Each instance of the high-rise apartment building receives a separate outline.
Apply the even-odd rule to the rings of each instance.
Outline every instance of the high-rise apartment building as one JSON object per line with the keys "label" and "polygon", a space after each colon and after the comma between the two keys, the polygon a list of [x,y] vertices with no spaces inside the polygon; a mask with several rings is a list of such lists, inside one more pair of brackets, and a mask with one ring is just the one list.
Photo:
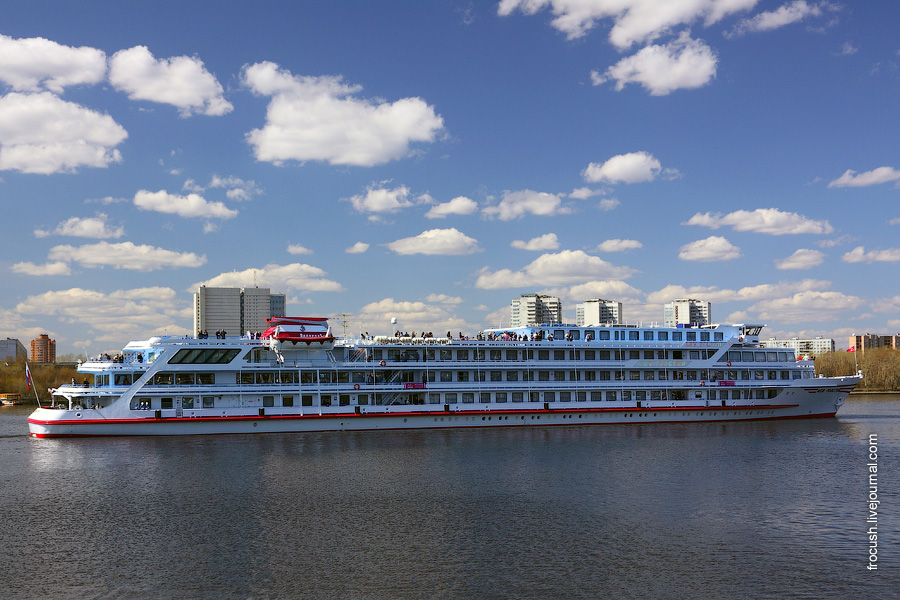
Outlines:
{"label": "high-rise apartment building", "polygon": [[194,294],[194,336],[201,331],[214,332],[222,329],[231,335],[239,335],[249,331],[263,331],[267,328],[266,319],[275,316],[285,316],[286,299],[284,294],[271,294],[269,288],[218,288],[202,286]]}
{"label": "high-rise apartment building", "polygon": [[31,361],[41,363],[54,363],[56,360],[56,344],[55,340],[50,339],[47,334],[41,334],[35,339],[31,340]]}
{"label": "high-rise apartment building", "polygon": [[768,340],[760,340],[760,346],[768,348],[786,348],[795,350],[795,356],[808,356],[815,357],[826,353],[835,351],[835,340],[818,336],[811,339],[802,339],[797,337],[789,339],[779,339],[771,338]]}
{"label": "high-rise apartment building", "polygon": [[548,323],[562,323],[562,306],[558,297],[554,297],[535,294],[523,294],[520,298],[511,300],[511,327],[515,327]]}
{"label": "high-rise apartment building", "polygon": [[700,326],[711,324],[711,303],[707,301],[703,301],[694,299],[677,299],[672,302],[665,304],[664,311],[665,326],[670,327],[674,327],[680,324]]}
{"label": "high-rise apartment building", "polygon": [[21,357],[23,358],[27,358],[27,352],[23,344],[17,339],[11,338],[7,338],[4,340],[0,340],[0,359],[7,360],[16,360]]}
{"label": "high-rise apartment building", "polygon": [[624,319],[621,302],[599,299],[591,299],[576,305],[576,325],[581,326],[588,326],[604,324],[622,324]]}
{"label": "high-rise apartment building", "polygon": [[853,334],[849,337],[848,348],[856,352],[863,353],[867,350],[877,349],[877,348],[900,349],[900,335],[882,335],[866,333],[862,335]]}

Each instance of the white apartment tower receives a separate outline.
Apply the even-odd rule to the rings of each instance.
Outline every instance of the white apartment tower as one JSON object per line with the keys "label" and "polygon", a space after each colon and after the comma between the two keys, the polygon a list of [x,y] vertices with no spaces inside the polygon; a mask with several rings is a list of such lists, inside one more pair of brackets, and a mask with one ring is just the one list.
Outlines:
{"label": "white apartment tower", "polygon": [[230,335],[240,335],[248,331],[263,331],[267,328],[266,319],[273,316],[284,316],[285,306],[285,296],[281,294],[271,294],[269,288],[218,288],[201,286],[194,294],[194,333],[195,337],[200,331],[214,332],[218,330],[224,330]]}
{"label": "white apartment tower", "polygon": [[520,298],[511,300],[511,327],[515,327],[548,323],[562,323],[562,306],[558,297],[554,297],[535,294],[523,294]]}
{"label": "white apartment tower", "polygon": [[674,327],[680,324],[700,326],[711,324],[711,303],[707,301],[703,301],[694,299],[677,299],[672,302],[665,304],[665,326],[670,327]]}
{"label": "white apartment tower", "polygon": [[576,325],[581,326],[590,326],[604,324],[619,324],[623,322],[622,303],[610,300],[596,299],[591,299],[576,305]]}

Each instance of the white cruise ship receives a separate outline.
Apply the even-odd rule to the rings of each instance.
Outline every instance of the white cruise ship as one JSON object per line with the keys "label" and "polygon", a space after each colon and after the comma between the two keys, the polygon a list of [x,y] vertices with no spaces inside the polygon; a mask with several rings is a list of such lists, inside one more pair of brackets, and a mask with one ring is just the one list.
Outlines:
{"label": "white cruise ship", "polygon": [[160,337],[128,344],[120,356],[88,360],[78,368],[86,379],[52,390],[52,406],[35,410],[28,420],[32,437],[213,434],[509,426],[529,426],[720,421],[833,417],[863,375],[816,379],[812,362],[797,359],[792,350],[762,348],[758,341],[763,325],[743,324],[669,328],[615,325],[587,327],[557,324],[486,330],[471,338],[397,335],[362,338],[334,338],[325,318],[274,318],[262,336],[207,339]]}

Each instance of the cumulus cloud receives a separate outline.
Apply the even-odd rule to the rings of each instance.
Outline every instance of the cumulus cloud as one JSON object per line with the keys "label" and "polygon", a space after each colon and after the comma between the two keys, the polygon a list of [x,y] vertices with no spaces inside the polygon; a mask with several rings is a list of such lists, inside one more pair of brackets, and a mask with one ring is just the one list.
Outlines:
{"label": "cumulus cloud", "polygon": [[136,245],[131,242],[114,243],[101,242],[82,246],[61,245],[53,247],[49,253],[49,260],[71,262],[75,262],[86,268],[98,268],[108,266],[119,269],[150,271],[166,268],[187,267],[197,267],[206,263],[206,257],[187,252],[181,253],[147,245]]}
{"label": "cumulus cloud", "polygon": [[352,246],[347,248],[344,252],[351,254],[358,254],[366,252],[369,249],[370,245],[366,243],[362,242],[357,242]]}
{"label": "cumulus cloud", "polygon": [[182,117],[198,114],[219,116],[232,112],[233,106],[223,97],[223,88],[214,76],[207,71],[202,61],[196,57],[182,56],[156,60],[147,47],[137,46],[115,53],[110,60],[109,82],[118,90],[126,92],[131,100],[144,100],[172,105],[178,108]]}
{"label": "cumulus cloud", "polygon": [[617,198],[607,198],[602,200],[598,204],[598,209],[605,212],[613,210],[622,204]]}
{"label": "cumulus cloud", "polygon": [[568,214],[572,212],[571,207],[563,205],[559,195],[529,190],[503,191],[503,197],[498,205],[482,208],[482,214],[487,218],[495,217],[501,220],[510,220],[523,217],[528,214],[540,216],[551,216],[559,214]]}
{"label": "cumulus cloud", "polygon": [[863,246],[859,246],[842,256],[843,262],[852,263],[858,263],[863,262],[867,263],[880,262],[895,262],[900,261],[900,248],[893,248],[882,250],[873,250],[866,252]]}
{"label": "cumulus cloud", "polygon": [[36,92],[45,89],[58,94],[63,92],[65,87],[85,84],[90,85],[100,83],[105,76],[107,67],[105,52],[94,48],[66,46],[44,38],[29,38],[17,39],[0,34],[0,80],[16,91]]}
{"label": "cumulus cloud", "polygon": [[732,260],[740,257],[741,253],[739,248],[731,244],[726,238],[719,236],[710,236],[710,237],[687,244],[681,247],[679,253],[679,259],[687,261],[693,261],[708,262]]}
{"label": "cumulus cloud", "polygon": [[777,298],[756,303],[748,308],[748,313],[755,313],[759,319],[774,320],[785,323],[809,321],[827,321],[842,318],[845,314],[855,312],[863,303],[862,298],[831,291],[805,291],[783,298]]}
{"label": "cumulus cloud", "polygon": [[611,240],[606,240],[598,245],[596,249],[597,251],[610,252],[620,252],[633,249],[638,249],[643,247],[642,243],[636,240],[624,239],[609,239]]}
{"label": "cumulus cloud", "polygon": [[573,190],[569,195],[570,198],[580,199],[582,200],[590,198],[599,195],[604,195],[609,192],[604,189],[592,189],[588,187],[581,187]]}
{"label": "cumulus cloud", "polygon": [[[364,330],[388,332],[392,333],[399,328],[405,331],[431,331],[437,336],[443,336],[446,330],[459,331],[474,331],[477,327],[456,316],[450,309],[453,305],[415,301],[402,301],[391,298],[385,298],[379,301],[368,303],[361,308],[357,315]],[[396,324],[391,323],[391,319],[398,319]]]}
{"label": "cumulus cloud", "polygon": [[210,202],[198,194],[192,193],[185,196],[170,194],[163,190],[152,192],[145,190],[139,190],[134,197],[134,205],[143,210],[172,214],[187,218],[206,218],[229,219],[237,216],[238,211],[227,208],[222,202]]}
{"label": "cumulus cloud", "polygon": [[581,284],[572,286],[566,291],[561,292],[566,297],[580,302],[587,298],[597,298],[612,299],[623,302],[628,301],[629,303],[637,302],[643,295],[640,290],[623,281],[615,280],[603,280],[601,281],[591,281]]}
{"label": "cumulus cloud", "polygon": [[612,184],[623,183],[630,184],[651,181],[657,178],[663,170],[660,161],[647,152],[641,151],[614,156],[602,163],[590,163],[582,173],[582,177],[588,182],[606,182]]}
{"label": "cumulus cloud", "polygon": [[825,258],[825,254],[816,250],[808,249],[799,249],[790,256],[784,259],[776,259],[775,262],[777,268],[781,270],[799,270],[808,269],[819,265],[823,263]]}
{"label": "cumulus cloud", "polygon": [[439,218],[444,218],[450,215],[465,215],[472,214],[477,211],[478,207],[477,203],[473,200],[464,196],[459,196],[445,203],[434,206],[426,212],[425,217],[430,219]]}
{"label": "cumulus cloud", "polygon": [[655,0],[501,0],[497,10],[499,15],[506,16],[517,10],[527,15],[532,15],[548,7],[554,16],[551,25],[571,39],[579,38],[596,25],[598,21],[608,18],[613,21],[608,40],[619,49],[627,48],[634,44],[652,40],[680,25],[687,25],[701,19],[706,26],[714,24],[724,17],[753,7],[758,0],[668,0],[661,4]]}
{"label": "cumulus cloud", "polygon": [[75,172],[80,167],[104,167],[121,161],[121,154],[115,147],[127,138],[127,132],[109,116],[98,113],[76,104],[67,102],[48,92],[34,94],[12,93],[0,98],[0,170],[14,170],[26,173],[48,174],[64,172]]}
{"label": "cumulus cloud", "polygon": [[407,186],[401,186],[391,189],[384,187],[378,187],[374,184],[368,187],[365,193],[352,196],[349,200],[356,211],[363,213],[394,213],[400,210],[414,205],[413,201],[409,199],[410,191]]}
{"label": "cumulus cloud", "polygon": [[397,240],[387,244],[388,248],[398,254],[406,255],[413,254],[440,255],[465,255],[483,251],[478,245],[477,240],[466,235],[454,228],[448,229],[434,229],[425,231],[416,236]]}
{"label": "cumulus cloud", "polygon": [[701,40],[691,39],[688,32],[684,32],[676,39],[664,45],[651,45],[643,48],[635,54],[624,58],[610,67],[601,75],[597,70],[591,73],[592,85],[600,85],[607,81],[616,81],[615,88],[619,92],[629,83],[638,83],[655,96],[663,96],[679,89],[694,89],[704,86],[715,77],[718,59],[715,52]]}
{"label": "cumulus cloud", "polygon": [[802,20],[812,16],[820,16],[823,12],[823,7],[832,8],[829,3],[810,4],[803,0],[796,0],[783,5],[772,11],[762,12],[750,18],[741,19],[726,37],[738,36],[746,33],[770,31]]}
{"label": "cumulus cloud", "polygon": [[504,269],[492,272],[486,267],[479,270],[475,286],[481,289],[502,289],[520,287],[578,284],[597,279],[624,279],[634,275],[637,271],[629,267],[616,266],[597,257],[589,255],[582,250],[566,251],[542,255],[519,271]]}
{"label": "cumulus cloud", "polygon": [[852,187],[861,187],[886,183],[900,180],[900,171],[888,166],[884,166],[866,172],[857,174],[855,171],[848,170],[840,177],[832,181],[828,185],[829,188]]}
{"label": "cumulus cloud", "polygon": [[210,287],[245,287],[255,285],[262,287],[267,287],[275,291],[291,292],[295,291],[300,292],[343,291],[343,286],[339,283],[325,278],[326,272],[320,268],[305,264],[293,263],[286,265],[269,264],[261,268],[253,268],[223,273],[205,281],[198,282],[189,287],[187,291],[194,291],[202,285]]}
{"label": "cumulus cloud", "polygon": [[834,230],[827,220],[816,221],[795,213],[781,211],[775,208],[768,208],[751,211],[741,210],[724,215],[720,213],[697,213],[690,220],[682,224],[703,226],[715,229],[724,226],[729,226],[736,231],[747,231],[774,235],[795,234],[831,234]]}
{"label": "cumulus cloud", "polygon": [[264,127],[248,132],[247,139],[254,150],[257,160],[279,164],[285,161],[322,161],[334,165],[373,166],[408,156],[411,152],[410,145],[415,142],[433,142],[444,126],[443,119],[422,98],[404,98],[391,103],[358,97],[361,87],[344,83],[340,77],[296,76],[270,62],[262,62],[243,68],[243,81],[254,93],[271,97]]}
{"label": "cumulus cloud", "polygon": [[43,265],[37,265],[31,262],[22,262],[12,265],[11,270],[16,273],[34,276],[66,276],[71,274],[70,266],[65,262],[59,260],[55,262],[46,263]]}
{"label": "cumulus cloud", "polygon": [[297,244],[290,244],[287,249],[288,253],[295,255],[305,255],[312,254],[313,251],[301,245]]}
{"label": "cumulus cloud", "polygon": [[532,251],[553,250],[558,249],[559,245],[558,236],[554,233],[548,233],[527,241],[515,240],[511,243],[511,247],[518,249]]}
{"label": "cumulus cloud", "polygon": [[247,201],[262,194],[263,190],[252,180],[244,180],[235,176],[221,177],[217,175],[213,175],[209,184],[210,188],[226,188],[226,197],[235,201]]}
{"label": "cumulus cloud", "polygon": [[426,302],[457,305],[462,303],[463,299],[459,297],[451,296],[444,294],[429,294],[425,299]]}
{"label": "cumulus cloud", "polygon": [[795,282],[781,282],[774,284],[762,284],[744,287],[737,290],[727,289],[721,289],[715,286],[691,286],[669,285],[657,291],[651,292],[647,297],[647,302],[661,305],[675,298],[702,298],[711,302],[721,303],[736,301],[756,301],[777,298],[802,292],[827,290],[832,284],[828,281],[808,279]]}
{"label": "cumulus cloud", "polygon": [[94,217],[83,218],[72,217],[58,224],[54,230],[46,230],[36,229],[34,233],[36,237],[41,238],[53,235],[60,235],[100,239],[118,238],[125,234],[122,226],[114,227],[107,222],[107,214],[99,213]]}

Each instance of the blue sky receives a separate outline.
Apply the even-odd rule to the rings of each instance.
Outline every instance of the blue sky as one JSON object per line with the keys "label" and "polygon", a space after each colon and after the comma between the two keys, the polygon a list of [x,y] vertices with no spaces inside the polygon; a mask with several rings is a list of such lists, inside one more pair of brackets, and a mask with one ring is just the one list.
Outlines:
{"label": "blue sky", "polygon": [[0,259],[0,335],[28,340],[43,332],[57,339],[58,353],[113,351],[132,338],[191,332],[191,292],[199,285],[266,286],[287,294],[289,315],[350,315],[351,331],[386,332],[395,317],[403,330],[471,331],[508,322],[509,300],[523,293],[544,292],[562,297],[566,319],[574,322],[575,303],[598,297],[622,301],[628,322],[661,322],[664,302],[684,296],[710,300],[715,322],[767,322],[765,336],[829,336],[845,347],[850,332],[900,332],[900,158],[897,151],[900,86],[900,3],[730,0],[540,0],[393,2],[233,2],[67,3],[4,1],[0,26],[0,193],[6,217]]}

